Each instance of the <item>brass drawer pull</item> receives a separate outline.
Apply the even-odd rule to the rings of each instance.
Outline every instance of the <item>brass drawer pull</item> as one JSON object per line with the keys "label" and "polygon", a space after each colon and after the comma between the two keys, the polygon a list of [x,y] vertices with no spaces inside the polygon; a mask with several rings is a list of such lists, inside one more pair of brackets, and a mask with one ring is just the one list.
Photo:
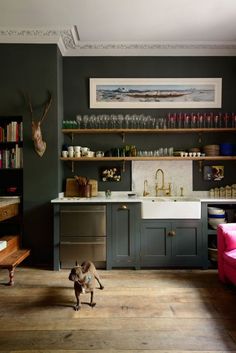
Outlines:
{"label": "brass drawer pull", "polygon": [[120,209],[124,210],[128,208],[127,207],[126,205],[122,205],[121,204]]}
{"label": "brass drawer pull", "polygon": [[176,232],[175,231],[171,231],[167,234],[170,236],[175,236],[176,234]]}

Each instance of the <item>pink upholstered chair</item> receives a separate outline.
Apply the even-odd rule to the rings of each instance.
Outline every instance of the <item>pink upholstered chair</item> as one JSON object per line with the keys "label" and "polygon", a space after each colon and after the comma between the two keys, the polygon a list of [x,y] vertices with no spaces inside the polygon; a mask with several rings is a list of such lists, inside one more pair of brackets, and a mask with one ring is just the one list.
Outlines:
{"label": "pink upholstered chair", "polygon": [[218,258],[218,272],[220,280],[226,283],[232,283],[236,286],[236,223],[230,223],[226,224],[222,224],[218,225],[217,230],[217,236]]}

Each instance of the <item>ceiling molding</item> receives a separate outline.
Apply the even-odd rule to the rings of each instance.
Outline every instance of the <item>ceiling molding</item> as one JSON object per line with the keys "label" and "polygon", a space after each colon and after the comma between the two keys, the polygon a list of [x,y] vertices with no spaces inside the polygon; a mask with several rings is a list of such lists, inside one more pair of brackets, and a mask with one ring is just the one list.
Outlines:
{"label": "ceiling molding", "polygon": [[236,42],[202,42],[198,41],[192,42],[112,42],[98,42],[80,41],[78,31],[76,26],[58,29],[52,28],[39,28],[31,29],[13,28],[15,29],[0,28],[0,43],[31,43],[39,44],[54,43],[58,45],[63,56],[236,56]]}

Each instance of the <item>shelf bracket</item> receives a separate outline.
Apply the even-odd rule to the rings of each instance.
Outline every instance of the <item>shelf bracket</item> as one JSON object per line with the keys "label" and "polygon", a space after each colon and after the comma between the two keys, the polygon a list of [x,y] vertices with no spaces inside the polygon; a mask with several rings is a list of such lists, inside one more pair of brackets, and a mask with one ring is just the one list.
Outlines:
{"label": "shelf bracket", "polygon": [[121,133],[122,139],[123,144],[125,141],[125,133],[123,132]]}
{"label": "shelf bracket", "polygon": [[202,169],[203,161],[201,160],[199,161],[198,162],[198,168],[199,166],[198,170],[200,174],[202,171]]}
{"label": "shelf bracket", "polygon": [[202,133],[198,133],[198,143],[201,144],[202,142]]}
{"label": "shelf bracket", "polygon": [[124,174],[125,170],[125,160],[123,160],[122,165],[122,171]]}
{"label": "shelf bracket", "polygon": [[71,161],[71,170],[73,174],[74,172],[74,161]]}

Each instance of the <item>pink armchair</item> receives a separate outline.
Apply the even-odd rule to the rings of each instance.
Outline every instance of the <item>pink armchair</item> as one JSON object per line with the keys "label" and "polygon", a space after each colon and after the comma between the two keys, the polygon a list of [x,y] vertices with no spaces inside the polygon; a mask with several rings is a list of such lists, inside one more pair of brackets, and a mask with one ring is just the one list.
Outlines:
{"label": "pink armchair", "polygon": [[226,283],[232,283],[236,286],[236,223],[230,223],[226,224],[222,224],[218,225],[217,230],[217,236],[218,258],[218,272],[220,280]]}

